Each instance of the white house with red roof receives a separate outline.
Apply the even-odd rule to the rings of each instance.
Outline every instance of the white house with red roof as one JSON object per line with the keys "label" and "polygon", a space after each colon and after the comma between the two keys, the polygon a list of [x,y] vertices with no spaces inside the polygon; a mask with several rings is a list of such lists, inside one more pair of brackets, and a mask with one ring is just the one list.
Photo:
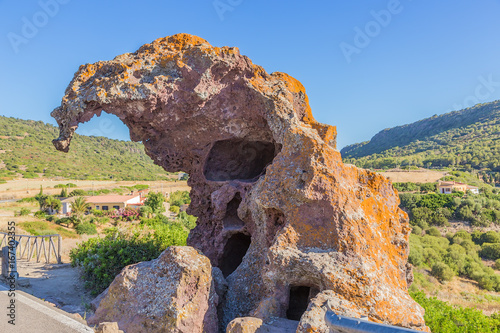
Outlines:
{"label": "white house with red roof", "polygon": [[[144,199],[141,195],[137,194],[138,195],[111,195],[89,196],[85,197],[87,203],[90,209],[94,209],[106,211],[111,210],[116,210],[127,207],[137,208],[143,205]],[[71,197],[61,201],[62,205],[62,213],[67,214],[71,212],[71,203],[74,201],[75,197]]]}

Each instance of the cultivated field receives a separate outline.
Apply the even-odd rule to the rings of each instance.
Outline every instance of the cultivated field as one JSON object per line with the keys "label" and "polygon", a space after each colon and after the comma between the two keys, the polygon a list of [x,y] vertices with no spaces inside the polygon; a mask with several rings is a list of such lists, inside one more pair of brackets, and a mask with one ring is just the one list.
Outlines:
{"label": "cultivated field", "polygon": [[421,183],[436,182],[443,177],[447,175],[447,172],[439,171],[435,171],[426,169],[412,170],[393,169],[383,172],[378,173],[389,179],[393,182],[408,182]]}
{"label": "cultivated field", "polygon": [[[189,190],[189,188],[186,181],[176,181],[172,182],[166,181],[107,181],[75,180],[62,180],[40,179],[20,179],[16,180],[11,180],[4,184],[0,184],[0,200],[20,199],[21,198],[37,195],[42,185],[44,193],[53,195],[61,192],[61,188],[54,188],[54,185],[71,183],[76,184],[78,189],[89,190],[110,189],[122,186],[132,186],[138,184],[148,184],[153,191],[160,191],[169,193],[179,190]],[[76,188],[71,188],[67,191],[71,191]]]}

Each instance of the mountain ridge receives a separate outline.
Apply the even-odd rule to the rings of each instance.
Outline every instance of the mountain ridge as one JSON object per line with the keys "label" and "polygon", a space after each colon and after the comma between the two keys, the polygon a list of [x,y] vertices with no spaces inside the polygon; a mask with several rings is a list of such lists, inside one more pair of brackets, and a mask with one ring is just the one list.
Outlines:
{"label": "mountain ridge", "polygon": [[500,171],[500,99],[492,102],[479,104],[472,107],[427,118],[408,124],[382,130],[375,135],[371,140],[344,147],[341,151],[344,160],[349,163],[353,163],[361,167],[382,168],[399,165],[412,165],[424,167],[452,167],[496,171]]}

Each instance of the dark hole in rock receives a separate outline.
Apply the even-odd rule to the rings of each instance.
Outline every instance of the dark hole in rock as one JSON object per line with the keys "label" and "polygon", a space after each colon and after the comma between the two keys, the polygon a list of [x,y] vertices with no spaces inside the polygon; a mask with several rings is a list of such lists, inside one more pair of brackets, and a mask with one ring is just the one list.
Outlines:
{"label": "dark hole in rock", "polygon": [[219,266],[224,276],[225,277],[229,276],[232,272],[234,272],[241,263],[251,243],[251,236],[241,233],[236,233],[229,238],[224,248],[224,250]]}
{"label": "dark hole in rock", "polygon": [[311,288],[304,286],[291,286],[290,288],[289,305],[286,314],[287,319],[299,321],[304,312],[307,310],[308,305],[311,298]]}
{"label": "dark hole in rock", "polygon": [[216,181],[238,180],[247,181],[253,181],[265,173],[266,166],[270,164],[275,156],[275,145],[270,142],[241,140],[229,140],[217,141],[213,146],[208,156],[204,169],[204,174],[207,180]]}
{"label": "dark hole in rock", "polygon": [[236,193],[236,194],[232,200],[227,204],[226,214],[223,220],[223,222],[224,228],[229,229],[239,229],[243,227],[244,226],[244,222],[239,218],[237,214],[237,210],[242,201],[241,197],[239,193]]}

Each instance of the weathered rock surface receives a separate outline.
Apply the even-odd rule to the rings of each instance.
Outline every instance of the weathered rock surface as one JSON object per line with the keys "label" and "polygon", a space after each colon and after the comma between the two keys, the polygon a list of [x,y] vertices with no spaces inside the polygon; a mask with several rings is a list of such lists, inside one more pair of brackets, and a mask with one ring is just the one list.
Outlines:
{"label": "weathered rock surface", "polygon": [[217,332],[218,328],[217,313],[218,298],[212,280],[212,268],[208,258],[202,255],[192,247],[184,247],[172,246],[163,252],[157,259],[128,266],[116,277],[103,296],[95,313],[88,321],[91,326],[103,322],[117,322],[120,329],[127,333],[140,332],[182,332],[186,333]]}
{"label": "weathered rock surface", "polygon": [[124,333],[121,329],[120,331],[118,324],[115,322],[101,322],[95,331],[95,333]]}
{"label": "weathered rock surface", "polygon": [[227,327],[226,333],[295,333],[297,329],[298,322],[281,318],[272,318],[266,322],[259,318],[249,317],[244,317],[242,318],[237,318],[231,321]]}
{"label": "weathered rock surface", "polygon": [[132,139],[144,143],[147,154],[167,171],[188,171],[192,202],[187,213],[198,216],[198,225],[189,235],[188,244],[202,251],[225,276],[229,286],[219,309],[222,316],[219,320],[223,329],[233,319],[244,316],[281,317],[299,320],[310,300],[320,292],[329,290],[339,305],[338,314],[357,313],[368,316],[370,320],[426,330],[422,309],[407,293],[409,271],[407,267],[409,226],[406,214],[398,208],[398,197],[389,181],[374,173],[343,164],[335,143],[336,133],[335,127],[318,123],[313,118],[304,87],[298,81],[284,73],[268,73],[231,47],[213,47],[201,38],[179,33],[143,46],[137,52],[121,55],[112,60],[81,66],[67,89],[61,105],[51,113],[60,125],[60,137],[53,141],[58,150],[67,151],[73,134],[78,125],[105,111],[116,115],[129,127]]}

